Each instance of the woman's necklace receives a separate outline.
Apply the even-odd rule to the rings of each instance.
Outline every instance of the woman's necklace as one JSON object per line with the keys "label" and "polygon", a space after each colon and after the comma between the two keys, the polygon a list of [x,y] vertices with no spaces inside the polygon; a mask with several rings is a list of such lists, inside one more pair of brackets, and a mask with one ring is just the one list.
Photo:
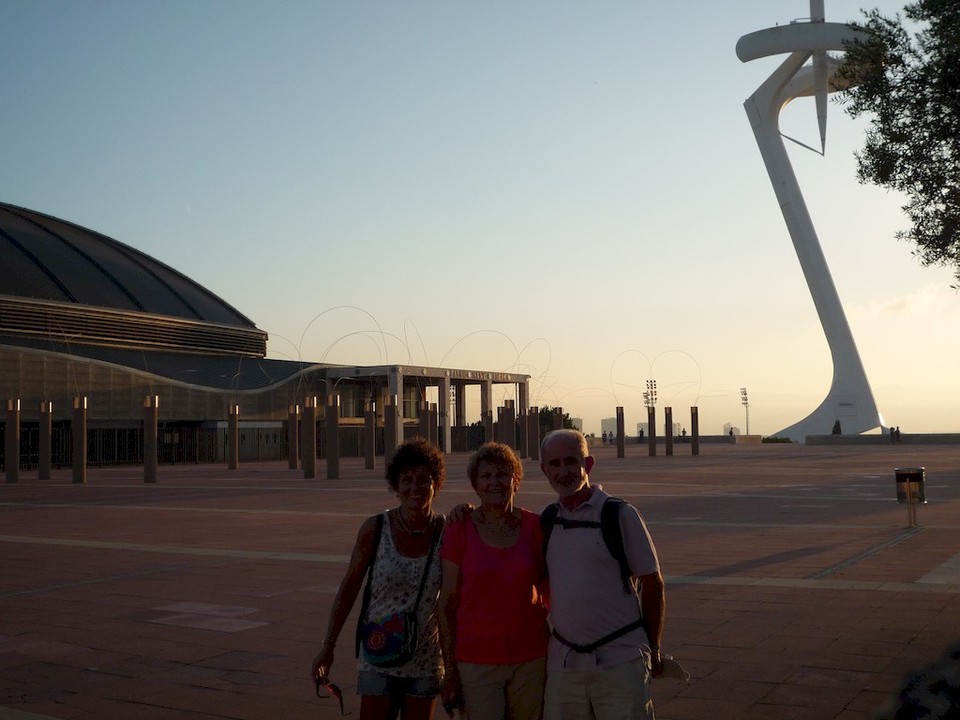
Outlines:
{"label": "woman's necklace", "polygon": [[478,515],[478,521],[499,534],[506,534],[510,533],[518,527],[520,523],[520,517],[514,508],[509,513],[501,514],[491,517],[488,513],[485,507],[481,506]]}
{"label": "woman's necklace", "polygon": [[403,516],[402,510],[398,509],[397,514],[398,521],[402,530],[415,537],[424,535],[432,523],[433,515],[431,511],[431,513],[424,528],[417,530],[415,530],[409,527]]}

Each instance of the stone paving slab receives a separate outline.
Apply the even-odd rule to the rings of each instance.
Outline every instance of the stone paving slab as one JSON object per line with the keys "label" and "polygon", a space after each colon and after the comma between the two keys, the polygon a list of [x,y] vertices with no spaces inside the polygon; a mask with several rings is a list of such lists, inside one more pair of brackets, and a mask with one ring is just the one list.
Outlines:
{"label": "stone paving slab", "polygon": [[[234,471],[215,465],[162,466],[157,485],[143,484],[141,468],[90,468],[86,486],[73,485],[66,470],[43,482],[24,471],[18,484],[0,484],[0,720],[94,719],[339,718],[333,700],[318,700],[307,674],[361,519],[394,504],[379,469],[365,471],[362,459],[344,459],[338,480],[326,480],[323,462],[311,481],[280,463],[247,464]],[[651,528],[668,584],[668,618],[663,646],[693,675],[689,683],[658,679],[653,689],[660,720],[789,718],[855,720],[891,717],[909,677],[932,667],[960,642],[960,447],[898,445],[840,447],[703,445],[697,458],[682,444],[672,457],[647,457],[646,446],[627,446],[627,458],[617,459],[613,448],[597,448],[594,481],[637,504]],[[896,504],[893,467],[926,466],[926,504],[918,507],[919,528],[906,528],[906,507]],[[441,511],[474,497],[465,476],[466,454],[448,458],[449,478],[437,504]],[[554,498],[534,463],[528,462],[518,502],[537,511]],[[349,710],[358,713],[351,642],[342,639],[333,675],[344,690]]]}

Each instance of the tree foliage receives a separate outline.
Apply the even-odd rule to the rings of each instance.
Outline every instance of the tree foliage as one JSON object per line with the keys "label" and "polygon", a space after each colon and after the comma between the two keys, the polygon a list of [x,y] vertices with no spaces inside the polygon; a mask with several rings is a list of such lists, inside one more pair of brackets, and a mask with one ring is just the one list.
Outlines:
{"label": "tree foliage", "polygon": [[[547,406],[544,406],[539,409],[539,423],[542,428],[553,428],[555,410],[558,409]],[[565,412],[562,415],[562,427],[566,429],[573,429],[574,425],[569,414]]]}
{"label": "tree foliage", "polygon": [[903,192],[908,201],[903,207],[913,226],[896,234],[897,238],[914,243],[914,253],[924,265],[949,266],[960,284],[960,3],[956,0],[920,0],[906,4],[902,16],[885,17],[876,9],[864,13],[865,21],[856,25],[867,32],[866,38],[849,44],[841,79],[852,84],[841,94],[848,115],[870,117],[864,148],[856,154],[859,180]]}

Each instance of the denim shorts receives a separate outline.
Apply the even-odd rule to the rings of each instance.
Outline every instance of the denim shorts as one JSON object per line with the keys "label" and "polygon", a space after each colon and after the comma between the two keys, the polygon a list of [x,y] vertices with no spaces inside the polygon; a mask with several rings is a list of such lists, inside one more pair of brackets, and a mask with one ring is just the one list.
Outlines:
{"label": "denim shorts", "polygon": [[388,675],[374,670],[361,670],[358,675],[357,692],[360,695],[401,697],[407,695],[419,697],[430,698],[439,694],[441,687],[441,677],[401,677]]}

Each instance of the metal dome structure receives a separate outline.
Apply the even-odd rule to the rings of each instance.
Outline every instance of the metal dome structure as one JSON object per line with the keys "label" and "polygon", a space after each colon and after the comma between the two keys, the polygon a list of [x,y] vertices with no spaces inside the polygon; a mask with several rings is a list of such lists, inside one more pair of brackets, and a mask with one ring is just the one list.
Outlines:
{"label": "metal dome structure", "polygon": [[[144,407],[156,408],[160,430],[158,456],[165,461],[196,462],[222,458],[226,450],[226,421],[242,412],[245,424],[239,452],[246,459],[273,459],[285,452],[291,433],[291,409],[312,404],[325,419],[328,400],[336,404],[343,452],[359,455],[363,442],[385,447],[387,400],[398,418],[390,431],[396,443],[405,430],[424,434],[428,389],[439,398],[457,397],[455,412],[434,410],[433,429],[445,449],[466,448],[471,429],[466,418],[466,390],[469,385],[479,396],[482,415],[493,430],[493,384],[515,385],[521,413],[528,409],[528,375],[418,366],[352,366],[266,358],[267,335],[228,303],[172,268],[121,242],[64,220],[0,202],[0,400],[6,398],[8,413],[0,419],[0,433],[12,422],[25,427],[24,457],[35,457],[40,424],[49,422],[60,435],[61,460],[72,447],[64,435],[80,407],[88,424],[87,445],[97,463],[126,463],[142,461]],[[367,405],[376,406],[380,440],[361,440]],[[6,446],[0,449],[0,466],[5,462]]]}
{"label": "metal dome structure", "polygon": [[32,210],[0,202],[0,338],[46,339],[51,342],[124,348],[154,348],[166,351],[265,357],[267,337],[249,319],[208,290],[168,266],[135,249],[99,233]]}

